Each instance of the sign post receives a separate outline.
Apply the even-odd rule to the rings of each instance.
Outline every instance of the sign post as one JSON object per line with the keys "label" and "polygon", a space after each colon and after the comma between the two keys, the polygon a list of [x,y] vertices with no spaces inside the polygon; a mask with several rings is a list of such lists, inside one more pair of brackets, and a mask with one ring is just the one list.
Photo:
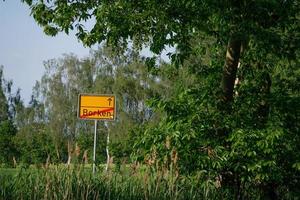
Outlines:
{"label": "sign post", "polygon": [[94,136],[94,141],[93,156],[93,174],[95,174],[95,170],[96,166],[95,164],[96,160],[96,144],[97,130],[97,120],[95,120]]}
{"label": "sign post", "polygon": [[80,94],[78,100],[78,118],[84,120],[94,120],[95,124],[94,131],[94,138],[93,159],[93,174],[95,174],[96,166],[95,164],[96,160],[96,149],[97,127],[97,120],[100,120],[111,121],[115,120],[116,112],[116,100],[114,95],[104,95],[84,94]]}

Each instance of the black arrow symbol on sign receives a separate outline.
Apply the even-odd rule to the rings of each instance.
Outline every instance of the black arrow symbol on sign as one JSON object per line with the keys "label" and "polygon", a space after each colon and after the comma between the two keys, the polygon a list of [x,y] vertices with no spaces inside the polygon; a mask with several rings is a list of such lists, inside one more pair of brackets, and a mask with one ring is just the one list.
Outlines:
{"label": "black arrow symbol on sign", "polygon": [[109,107],[111,104],[112,99],[110,98],[108,99],[109,103]]}

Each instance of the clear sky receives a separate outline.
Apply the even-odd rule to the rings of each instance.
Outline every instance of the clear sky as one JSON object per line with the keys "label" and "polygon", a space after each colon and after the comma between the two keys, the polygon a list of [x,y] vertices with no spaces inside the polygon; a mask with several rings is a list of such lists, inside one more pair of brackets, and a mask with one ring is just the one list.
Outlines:
{"label": "clear sky", "polygon": [[30,11],[28,6],[24,4],[19,0],[8,0],[4,1],[0,0],[0,65],[4,65],[4,76],[6,79],[13,80],[15,88],[20,88],[22,98],[26,104],[29,102],[31,93],[36,80],[40,80],[44,71],[43,62],[44,61],[54,58],[59,58],[65,53],[73,53],[81,57],[89,56],[89,48],[84,48],[82,44],[78,42],[78,41],[74,34],[67,35],[62,33],[55,37],[46,36],[41,29],[35,22],[32,16],[30,16]]}

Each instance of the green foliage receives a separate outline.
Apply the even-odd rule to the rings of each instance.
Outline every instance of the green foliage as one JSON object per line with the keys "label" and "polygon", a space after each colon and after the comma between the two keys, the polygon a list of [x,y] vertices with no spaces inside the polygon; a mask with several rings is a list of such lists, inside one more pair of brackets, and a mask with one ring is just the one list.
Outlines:
{"label": "green foliage", "polygon": [[10,166],[14,165],[13,160],[17,155],[16,147],[15,146],[13,142],[13,138],[15,135],[17,131],[12,119],[15,115],[16,110],[15,109],[18,104],[19,104],[20,98],[19,89],[16,95],[13,95],[11,91],[12,83],[13,85],[12,81],[8,81],[4,79],[3,72],[3,66],[0,66],[0,153],[1,151],[0,158],[0,164],[6,164]]}
{"label": "green foliage", "polygon": [[[252,40],[249,41],[248,52],[241,58],[234,90],[234,100],[230,105],[230,111],[224,111],[220,99],[220,88],[222,57],[223,48],[214,37],[200,35],[202,42],[195,42],[196,45],[192,49],[193,55],[186,60],[183,67],[177,69],[171,65],[165,70],[161,69],[161,76],[172,82],[171,86],[164,84],[171,91],[170,95],[160,94],[157,98],[150,101],[150,107],[164,116],[158,123],[153,124],[149,123],[148,127],[144,128],[135,144],[137,150],[134,154],[138,160],[145,162],[154,159],[161,165],[166,162],[166,156],[178,151],[178,160],[180,171],[189,174],[199,170],[211,181],[219,180],[222,188],[227,188],[237,199],[251,197],[251,191],[256,191],[259,198],[269,198],[273,195],[282,198],[293,198],[299,194],[299,169],[297,168],[299,160],[299,109],[299,89],[298,85],[299,69],[299,51],[295,52],[296,58],[279,59],[277,54],[269,53],[264,59],[257,50],[257,46],[252,46]],[[280,194],[280,191],[288,191],[286,195]]]}
{"label": "green foliage", "polygon": [[8,117],[8,113],[9,107],[8,109],[8,104],[5,94],[5,81],[3,75],[3,66],[0,66],[0,122],[8,119],[9,115]]}
{"label": "green foliage", "polygon": [[[168,45],[172,46],[177,45],[181,55],[189,54],[190,50],[189,41],[200,31],[216,36],[220,41],[227,42],[231,35],[246,37],[253,35],[258,43],[263,45],[268,44],[266,48],[274,52],[283,53],[283,49],[277,50],[277,47],[282,45],[280,40],[277,40],[279,32],[275,31],[276,29],[284,32],[285,29],[295,28],[289,25],[294,24],[299,14],[299,2],[295,0],[283,1],[258,0],[256,1],[219,1],[213,0],[196,1],[188,0],[184,1],[170,0],[158,2],[153,0],[133,1],[101,1],[67,2],[58,0],[45,2],[36,1],[25,1],[31,8],[32,14],[34,18],[44,29],[45,33],[51,35],[55,35],[62,30],[67,33],[71,30],[75,29],[78,38],[85,44],[89,46],[105,41],[116,48],[125,50],[129,40],[133,41],[135,47],[140,48],[145,44],[149,45],[152,52],[158,54]],[[95,21],[92,28],[88,29],[84,26],[86,21]],[[286,46],[300,41],[298,37],[293,37],[293,41],[288,39]],[[177,57],[175,53],[174,58],[186,58],[186,56]]]}
{"label": "green foliage", "polygon": [[13,157],[16,157],[17,155],[16,148],[14,144],[12,139],[15,135],[17,131],[16,130],[15,126],[13,125],[12,121],[8,120],[4,121],[1,121],[0,124],[0,153],[1,151],[0,158],[0,163],[5,163],[11,166],[13,165]]}
{"label": "green foliage", "polygon": [[[86,132],[81,132],[76,138],[76,143],[80,149],[80,153],[78,157],[80,163],[84,161],[83,159],[84,153],[86,150],[88,158],[88,163],[91,163],[93,159],[93,149],[94,139],[94,135],[93,131],[88,131]],[[102,137],[105,135],[106,129],[102,126],[101,125],[103,124],[98,123],[97,137],[96,144],[96,164],[105,163],[106,161],[106,153],[105,149],[106,143],[105,137]]]}
{"label": "green foliage", "polygon": [[[119,173],[112,172],[104,174],[96,174],[94,177],[89,171],[78,166],[74,169],[68,169],[56,166],[48,169],[36,169],[32,168],[19,170],[16,174],[5,173],[7,170],[0,169],[0,183],[2,187],[0,189],[0,197],[8,200],[13,199],[100,199],[155,199],[209,199],[228,198],[232,197],[231,195],[219,190],[203,191],[202,178],[200,173],[196,175],[186,177],[174,174],[170,171],[166,170],[155,173],[148,169],[135,166],[130,167],[123,165]],[[206,182],[208,185],[213,183]]]}
{"label": "green foliage", "polygon": [[51,158],[52,160],[47,161],[56,162],[55,158],[56,158],[54,145],[53,141],[48,132],[43,124],[31,123],[31,124],[23,127],[19,130],[17,135],[14,137],[14,141],[17,147],[19,154],[20,152],[19,162],[29,164],[35,164],[46,163],[47,159]]}

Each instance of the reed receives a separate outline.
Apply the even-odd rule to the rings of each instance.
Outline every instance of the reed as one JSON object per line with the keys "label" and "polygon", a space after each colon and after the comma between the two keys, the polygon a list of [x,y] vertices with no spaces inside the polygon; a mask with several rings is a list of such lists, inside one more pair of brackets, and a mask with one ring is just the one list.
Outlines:
{"label": "reed", "polygon": [[60,200],[64,199],[68,200],[79,199],[85,200],[94,199],[126,199],[124,200],[144,199],[203,199],[203,193],[200,187],[194,187],[195,180],[172,172],[171,169],[161,168],[158,170],[154,170],[147,166],[131,166],[127,165],[122,167],[117,171],[112,170],[108,172],[98,172],[94,177],[91,173],[91,169],[80,166],[70,167],[53,166],[46,168],[36,168],[20,169],[15,173],[0,173],[0,198],[5,200],[16,199],[24,200],[29,199],[49,199]]}

